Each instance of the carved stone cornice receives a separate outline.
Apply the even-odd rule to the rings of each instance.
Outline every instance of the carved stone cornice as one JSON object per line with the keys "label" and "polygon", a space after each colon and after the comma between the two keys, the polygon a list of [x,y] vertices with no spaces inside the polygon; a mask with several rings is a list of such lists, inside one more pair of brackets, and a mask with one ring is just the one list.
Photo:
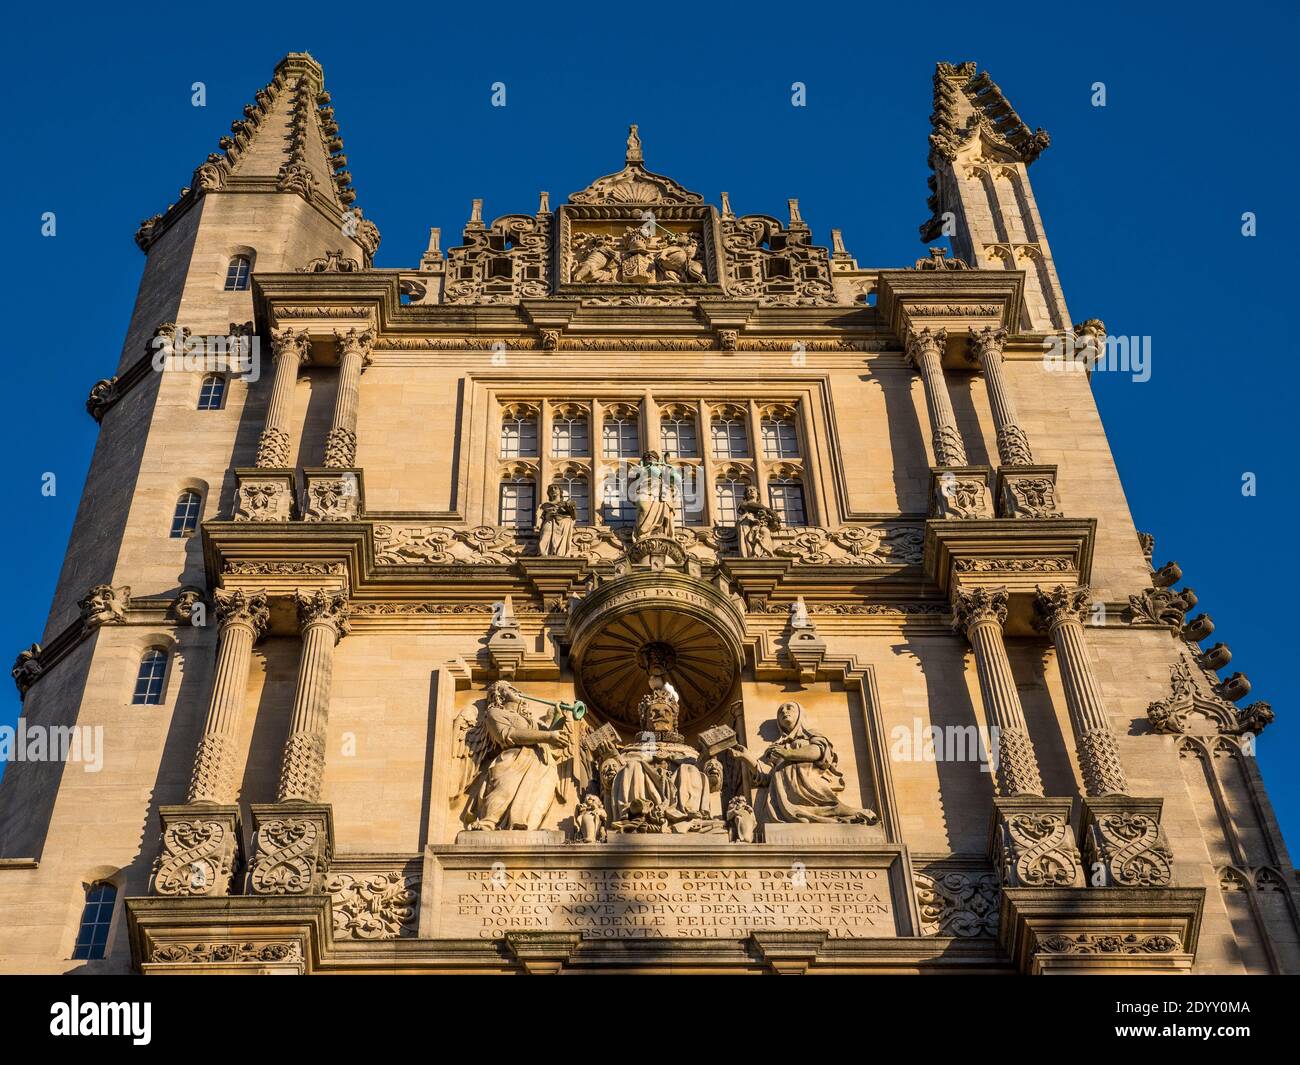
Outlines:
{"label": "carved stone cornice", "polygon": [[1024,282],[1024,272],[971,269],[967,270],[881,270],[878,275],[877,308],[882,322],[899,339],[925,329],[946,330],[950,341],[943,352],[944,364],[955,369],[969,369],[965,340],[970,329],[1006,330],[1009,336],[1018,329]]}

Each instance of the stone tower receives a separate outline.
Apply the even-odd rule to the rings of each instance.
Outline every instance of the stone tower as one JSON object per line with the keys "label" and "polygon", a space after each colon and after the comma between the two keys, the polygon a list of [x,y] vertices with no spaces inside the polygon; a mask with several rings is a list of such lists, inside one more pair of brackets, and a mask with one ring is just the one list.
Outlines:
{"label": "stone tower", "polygon": [[740,213],[648,168],[640,129],[630,127],[621,166],[555,203],[492,217],[474,200],[459,244],[444,250],[437,229],[418,265],[375,268],[376,228],[355,209],[334,114],[314,60],[291,54],[170,209],[140,227],[147,265],[121,364],[90,396],[102,432],[45,637],[16,661],[24,747],[0,787],[0,969],[19,972],[267,973],[370,972],[1280,973],[1300,971],[1294,872],[1254,761],[1255,741],[1274,716],[1230,663],[1176,564],[1153,565],[1153,543],[1135,530],[1085,373],[1055,372],[1044,351],[1103,340],[1102,324],[1071,325],[1025,170],[1045,146],[973,64],[939,64],[931,146],[934,218],[922,232],[953,243],[902,267],[860,266],[838,229],[822,247],[790,198],[781,214]]}

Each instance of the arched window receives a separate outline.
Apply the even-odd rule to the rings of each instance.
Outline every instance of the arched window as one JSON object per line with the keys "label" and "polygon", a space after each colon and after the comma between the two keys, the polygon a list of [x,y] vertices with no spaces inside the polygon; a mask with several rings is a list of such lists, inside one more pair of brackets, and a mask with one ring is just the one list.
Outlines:
{"label": "arched window", "polygon": [[591,520],[589,483],[585,475],[579,474],[563,474],[556,477],[553,482],[560,487],[563,497],[569,500],[574,504],[575,512],[575,521],[579,524],[589,524]]}
{"label": "arched window", "polygon": [[251,267],[251,258],[246,255],[235,255],[229,261],[224,286],[224,291],[247,291],[250,285]]}
{"label": "arched window", "polygon": [[806,515],[803,486],[797,477],[773,477],[769,483],[770,505],[780,518],[783,525],[797,527],[806,525]]}
{"label": "arched window", "polygon": [[204,377],[201,386],[197,409],[202,411],[223,409],[226,387],[226,379],[224,375],[217,373],[211,373]]}
{"label": "arched window", "polygon": [[604,419],[602,435],[602,451],[603,457],[612,459],[637,457],[640,452],[640,439],[638,417],[636,409],[620,407],[610,411]]}
{"label": "arched window", "polygon": [[198,492],[187,490],[178,497],[173,517],[170,534],[171,538],[185,538],[191,536],[196,529],[201,511],[202,499]]}
{"label": "arched window", "polygon": [[686,525],[699,525],[704,523],[704,503],[705,497],[703,479],[703,472],[699,464],[692,463],[676,463],[681,493],[681,522]]}
{"label": "arched window", "polygon": [[523,406],[512,406],[503,410],[500,444],[501,458],[537,457],[538,452],[538,425],[537,414],[534,409]]}
{"label": "arched window", "polygon": [[660,438],[661,450],[665,456],[678,457],[698,457],[698,437],[694,412],[688,408],[678,405],[673,405],[664,409],[661,417],[660,430]]}
{"label": "arched window", "polygon": [[132,701],[133,705],[160,705],[163,701],[163,689],[167,663],[167,653],[159,648],[150,648],[144,652],[140,660]]}
{"label": "arched window", "polygon": [[558,458],[583,457],[590,455],[589,422],[587,411],[579,408],[566,406],[555,410],[551,423],[551,455]]}
{"label": "arched window", "polygon": [[716,524],[723,526],[734,526],[737,521],[739,504],[744,498],[747,482],[738,478],[723,476],[717,481],[715,486],[716,514]]}
{"label": "arched window", "polygon": [[87,891],[77,938],[72,957],[76,960],[96,960],[104,958],[116,899],[116,888],[108,882],[101,881],[91,884]]}
{"label": "arched window", "polygon": [[635,503],[629,496],[626,473],[621,470],[616,473],[612,472],[604,478],[602,493],[602,516],[605,523],[610,526],[631,525],[635,520]]}
{"label": "arched window", "polygon": [[780,409],[764,413],[761,420],[762,446],[765,459],[780,459],[795,458],[799,455],[797,434],[793,412],[785,409]]}
{"label": "arched window", "polygon": [[500,489],[499,523],[502,527],[520,529],[531,529],[534,523],[536,505],[534,480],[524,476],[514,476],[502,482]]}
{"label": "arched window", "polygon": [[728,410],[720,411],[712,417],[711,424],[712,451],[714,459],[745,458],[749,457],[748,436],[743,413],[738,410]]}

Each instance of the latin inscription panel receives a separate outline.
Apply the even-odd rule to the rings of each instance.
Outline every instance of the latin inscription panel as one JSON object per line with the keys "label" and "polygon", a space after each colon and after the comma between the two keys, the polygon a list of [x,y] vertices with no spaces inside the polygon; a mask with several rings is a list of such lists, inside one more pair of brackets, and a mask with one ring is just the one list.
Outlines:
{"label": "latin inscription panel", "polygon": [[801,848],[718,843],[694,844],[657,848],[650,845],[573,845],[515,848],[433,846],[427,854],[422,937],[494,939],[511,932],[557,932],[581,934],[584,938],[743,938],[761,931],[824,931],[834,938],[877,938],[911,934],[900,851],[883,847],[866,854],[860,848],[814,845]]}

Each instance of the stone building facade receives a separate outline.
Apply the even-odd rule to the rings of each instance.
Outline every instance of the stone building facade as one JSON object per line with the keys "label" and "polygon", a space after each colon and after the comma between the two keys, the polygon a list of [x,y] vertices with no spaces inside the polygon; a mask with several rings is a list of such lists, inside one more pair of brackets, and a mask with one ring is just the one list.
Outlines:
{"label": "stone building facade", "polygon": [[926,242],[946,235],[952,245],[897,268],[860,267],[837,231],[820,247],[798,211],[743,215],[649,169],[634,125],[621,169],[558,202],[489,220],[476,200],[459,245],[444,250],[436,229],[417,268],[374,268],[379,231],[357,208],[337,120],[317,62],[291,53],[171,206],[136,233],[147,262],[119,365],[87,401],[101,433],[45,633],[14,664],[28,731],[102,729],[102,769],[35,757],[10,763],[0,788],[0,969],[9,972],[668,972],[1300,972],[1295,876],[1252,755],[1271,714],[1228,661],[1175,564],[1153,565],[1152,543],[1134,528],[1085,373],[1044,358],[1055,348],[1086,362],[1105,348],[1105,326],[1070,316],[1027,175],[1047,143],[973,64],[937,65]]}

